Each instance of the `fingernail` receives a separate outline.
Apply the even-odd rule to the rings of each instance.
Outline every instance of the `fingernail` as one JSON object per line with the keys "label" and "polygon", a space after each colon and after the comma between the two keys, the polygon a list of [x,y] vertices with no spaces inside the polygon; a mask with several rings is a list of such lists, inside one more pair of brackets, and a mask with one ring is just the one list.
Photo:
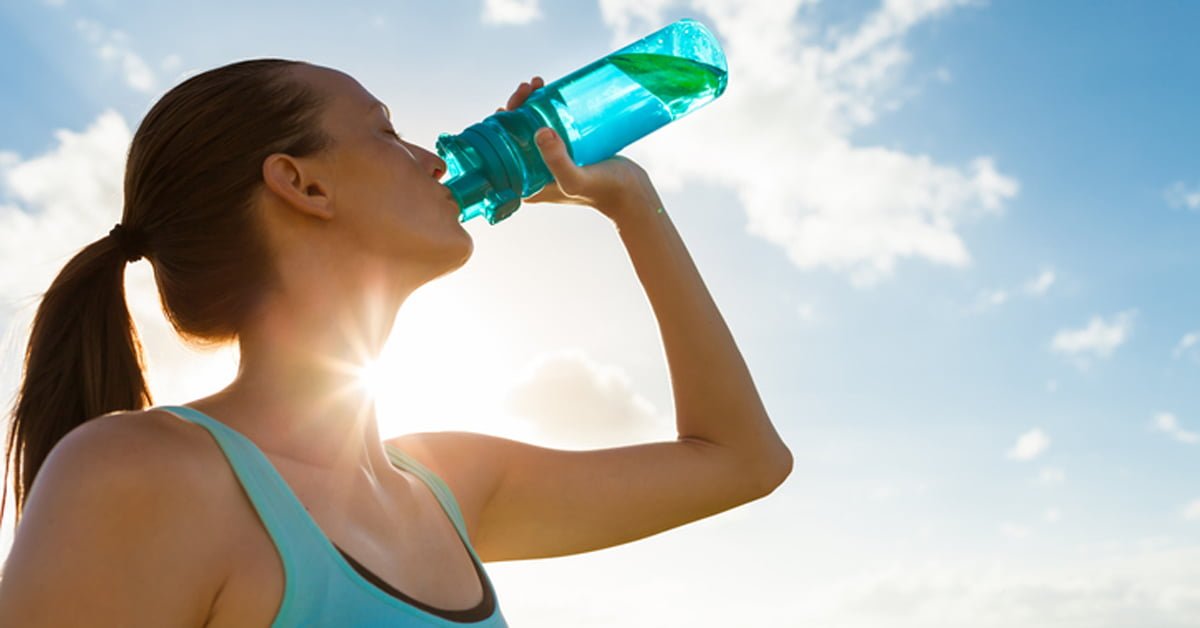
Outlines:
{"label": "fingernail", "polygon": [[536,141],[540,144],[549,144],[553,139],[556,133],[551,129],[547,127],[540,130],[537,134]]}

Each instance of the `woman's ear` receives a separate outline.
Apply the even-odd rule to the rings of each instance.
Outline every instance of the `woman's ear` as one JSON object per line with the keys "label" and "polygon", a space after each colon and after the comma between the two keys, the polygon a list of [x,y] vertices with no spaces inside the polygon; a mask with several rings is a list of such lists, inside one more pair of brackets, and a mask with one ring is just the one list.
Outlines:
{"label": "woman's ear", "polygon": [[275,153],[268,156],[263,163],[263,180],[268,190],[280,199],[288,206],[302,213],[324,220],[333,219],[332,188],[323,177],[323,172],[317,163],[307,159],[300,159],[281,153]]}

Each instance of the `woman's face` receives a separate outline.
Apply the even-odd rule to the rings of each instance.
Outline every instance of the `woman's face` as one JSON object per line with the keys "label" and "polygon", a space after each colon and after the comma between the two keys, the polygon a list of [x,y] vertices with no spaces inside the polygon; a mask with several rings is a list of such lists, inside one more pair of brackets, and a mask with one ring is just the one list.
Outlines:
{"label": "woman's face", "polygon": [[335,144],[321,161],[334,218],[326,223],[335,253],[355,258],[383,259],[398,264],[428,280],[454,270],[466,262],[473,251],[473,240],[459,222],[459,209],[448,188],[438,182],[447,166],[436,154],[396,136],[387,107],[351,77],[338,71],[318,66],[306,65],[299,67],[298,76],[328,96],[322,124]]}

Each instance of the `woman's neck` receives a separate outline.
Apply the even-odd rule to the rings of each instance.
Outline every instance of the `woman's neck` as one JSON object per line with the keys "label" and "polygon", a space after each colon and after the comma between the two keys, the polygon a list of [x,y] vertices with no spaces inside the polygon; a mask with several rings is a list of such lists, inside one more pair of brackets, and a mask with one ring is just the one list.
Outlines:
{"label": "woman's neck", "polygon": [[393,290],[390,299],[381,291],[362,290],[360,285],[353,293],[344,289],[340,295],[329,291],[306,298],[273,298],[263,305],[239,336],[241,355],[238,375],[226,389],[197,403],[226,416],[216,416],[256,442],[264,451],[332,471],[354,473],[365,471],[373,475],[390,466],[380,438],[374,402],[362,381],[361,370],[381,352],[402,300]]}

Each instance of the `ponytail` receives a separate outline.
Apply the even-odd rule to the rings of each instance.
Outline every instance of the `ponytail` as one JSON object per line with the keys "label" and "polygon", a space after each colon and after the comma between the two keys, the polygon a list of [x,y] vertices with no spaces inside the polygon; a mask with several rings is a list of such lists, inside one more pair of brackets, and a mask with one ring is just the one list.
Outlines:
{"label": "ponytail", "polygon": [[37,475],[49,452],[68,432],[94,417],[119,410],[139,410],[153,404],[142,373],[142,352],[124,299],[124,264],[146,254],[152,265],[165,317],[184,342],[204,347],[234,341],[264,295],[280,284],[256,199],[262,184],[262,163],[270,154],[281,153],[302,157],[320,153],[334,144],[320,123],[328,97],[293,73],[303,63],[281,59],[249,59],[196,74],[165,93],[145,115],[131,141],[125,170],[123,223],[70,259],[46,292],[37,310],[24,360],[24,372],[8,431],[4,494],[0,498],[0,518],[7,499],[9,474],[13,474],[18,522]]}
{"label": "ponytail", "polygon": [[7,436],[5,453],[7,464],[3,496],[0,500],[0,519],[7,500],[9,472],[14,475],[17,524],[40,467],[56,443],[77,426],[94,417],[118,410],[138,410],[153,404],[142,373],[142,351],[125,301],[124,270],[128,255],[118,232],[88,245],[66,264],[44,295],[36,313],[24,359],[22,383],[18,391]]}

